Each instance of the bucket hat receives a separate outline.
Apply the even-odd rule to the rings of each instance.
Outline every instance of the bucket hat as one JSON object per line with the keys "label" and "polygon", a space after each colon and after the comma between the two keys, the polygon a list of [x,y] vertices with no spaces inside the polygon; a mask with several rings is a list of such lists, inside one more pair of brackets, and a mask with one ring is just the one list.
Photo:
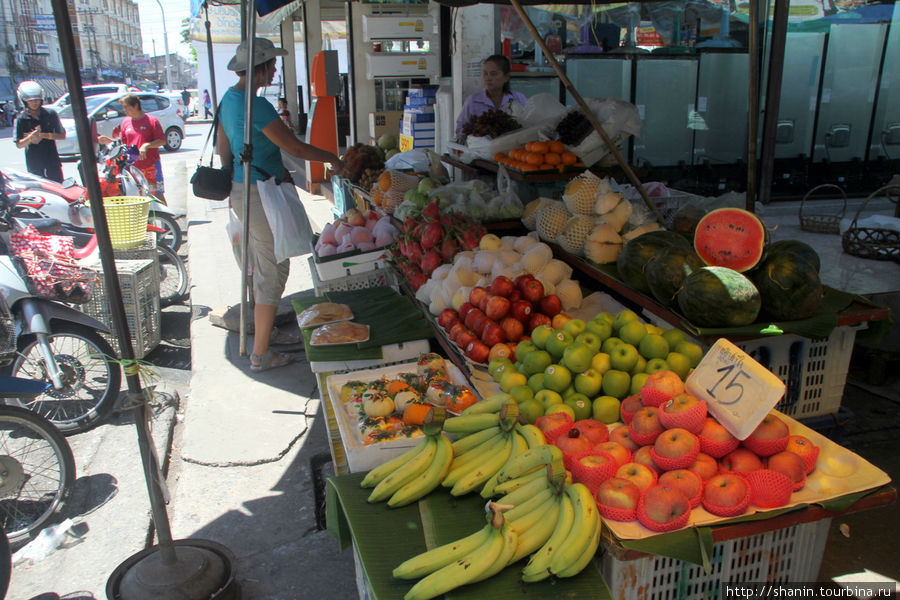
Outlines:
{"label": "bucket hat", "polygon": [[[268,39],[258,37],[255,38],[253,64],[254,67],[267,62],[273,58],[286,55],[287,51],[282,48],[278,48]],[[227,66],[227,70],[238,72],[247,70],[247,47],[250,40],[244,40],[239,45],[235,54],[229,62]]]}

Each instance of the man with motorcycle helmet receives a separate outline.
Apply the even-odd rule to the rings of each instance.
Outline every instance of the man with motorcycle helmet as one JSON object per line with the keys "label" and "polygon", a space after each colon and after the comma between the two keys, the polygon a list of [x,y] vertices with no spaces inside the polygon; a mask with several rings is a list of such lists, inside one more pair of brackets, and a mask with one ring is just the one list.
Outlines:
{"label": "man with motorcycle helmet", "polygon": [[34,81],[24,81],[18,86],[17,93],[24,107],[15,120],[15,137],[17,149],[25,149],[27,171],[33,174],[59,182],[63,180],[62,167],[56,145],[56,140],[66,139],[66,133],[55,110],[43,107],[42,87]]}

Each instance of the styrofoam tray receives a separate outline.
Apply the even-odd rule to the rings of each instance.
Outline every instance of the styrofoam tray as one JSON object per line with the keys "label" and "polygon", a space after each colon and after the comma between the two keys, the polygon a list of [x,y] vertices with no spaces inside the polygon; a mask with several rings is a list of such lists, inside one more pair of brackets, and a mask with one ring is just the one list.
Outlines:
{"label": "styrofoam tray", "polygon": [[[891,479],[886,473],[863,458],[804,425],[792,418],[777,411],[772,411],[788,425],[791,435],[802,435],[819,447],[820,451],[816,468],[807,478],[805,486],[792,494],[790,503],[777,509],[821,502],[858,492],[876,488],[889,483]],[[621,522],[604,519],[604,522],[619,539],[644,539],[658,534],[646,528],[637,521]],[[707,512],[702,506],[693,509],[687,527],[711,525],[730,520]],[[751,505],[746,513],[741,516],[765,511]]]}
{"label": "styrofoam tray", "polygon": [[[405,372],[417,373],[417,362],[411,362],[392,365],[380,368],[354,371],[329,376],[326,381],[328,392],[336,417],[350,472],[366,471],[402,453],[418,444],[421,440],[420,436],[373,443],[366,445],[359,429],[356,415],[351,413],[341,401],[341,386],[350,381],[374,381],[384,377],[392,377]],[[446,371],[452,382],[457,385],[468,385],[466,378],[458,368],[450,362],[446,360]]]}

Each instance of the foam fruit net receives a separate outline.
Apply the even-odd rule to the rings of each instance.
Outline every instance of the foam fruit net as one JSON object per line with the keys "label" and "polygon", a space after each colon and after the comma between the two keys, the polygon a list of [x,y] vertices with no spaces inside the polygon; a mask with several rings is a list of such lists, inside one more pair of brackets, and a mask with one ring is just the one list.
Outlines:
{"label": "foam fruit net", "polygon": [[783,506],[789,503],[794,483],[788,476],[780,472],[768,469],[759,469],[747,474],[746,478],[750,485],[751,491],[751,504],[761,508],[774,508]]}

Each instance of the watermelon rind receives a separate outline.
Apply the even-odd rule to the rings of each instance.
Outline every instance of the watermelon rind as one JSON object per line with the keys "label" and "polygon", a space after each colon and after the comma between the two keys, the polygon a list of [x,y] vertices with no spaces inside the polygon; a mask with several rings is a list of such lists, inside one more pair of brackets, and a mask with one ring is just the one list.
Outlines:
{"label": "watermelon rind", "polygon": [[616,263],[619,274],[623,281],[631,287],[641,292],[650,293],[645,274],[645,268],[652,257],[661,249],[672,246],[678,246],[690,250],[690,244],[682,235],[666,230],[658,230],[645,233],[625,243],[617,259]]}
{"label": "watermelon rind", "polygon": [[776,320],[783,321],[804,319],[812,315],[821,305],[824,295],[824,288],[813,265],[794,253],[785,251],[769,255],[753,275],[753,281],[760,293],[763,312]]}
{"label": "watermelon rind", "polygon": [[755,322],[761,309],[761,300],[760,293],[750,279],[734,270],[725,267],[705,266],[693,272],[685,278],[683,284],[676,297],[680,311],[691,323],[706,327],[739,327]]}
{"label": "watermelon rind", "polygon": [[796,255],[801,259],[811,264],[817,273],[820,271],[821,262],[817,251],[811,246],[799,240],[788,239],[771,242],[766,249],[766,256],[767,258],[773,255],[784,252],[792,253]]}
{"label": "watermelon rind", "polygon": [[698,222],[694,234],[694,249],[704,262],[710,266],[726,267],[739,272],[745,272],[751,270],[762,260],[768,239],[768,233],[762,221],[752,213],[743,209],[726,207],[710,211]]}

